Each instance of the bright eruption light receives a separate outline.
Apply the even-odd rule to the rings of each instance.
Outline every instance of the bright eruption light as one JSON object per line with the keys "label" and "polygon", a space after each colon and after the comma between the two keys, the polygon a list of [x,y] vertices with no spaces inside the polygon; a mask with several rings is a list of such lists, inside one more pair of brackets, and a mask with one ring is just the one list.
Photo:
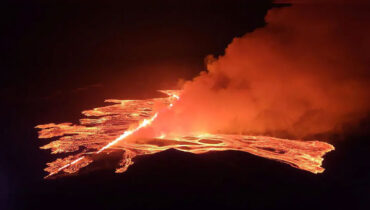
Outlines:
{"label": "bright eruption light", "polygon": [[115,104],[81,112],[86,116],[95,118],[88,118],[80,119],[80,125],[74,125],[70,123],[53,124],[53,123],[35,126],[40,129],[39,134],[39,139],[58,137],[58,139],[41,147],[41,149],[51,149],[52,154],[76,152],[65,158],[59,158],[49,163],[45,170],[49,173],[45,178],[60,174],[66,175],[78,172],[82,168],[93,162],[92,157],[102,153],[108,153],[113,150],[124,150],[123,156],[116,173],[125,172],[129,166],[133,164],[132,158],[140,155],[151,154],[173,148],[181,151],[199,154],[211,151],[237,150],[286,163],[294,167],[314,173],[320,173],[325,170],[321,166],[325,154],[335,148],[326,142],[291,140],[262,136],[231,135],[202,133],[198,134],[190,133],[186,135],[178,135],[162,133],[158,136],[144,137],[135,136],[142,129],[150,126],[161,113],[176,108],[175,104],[180,98],[180,91],[165,90],[160,92],[166,93],[168,97],[143,100],[121,100],[111,99],[105,101]]}

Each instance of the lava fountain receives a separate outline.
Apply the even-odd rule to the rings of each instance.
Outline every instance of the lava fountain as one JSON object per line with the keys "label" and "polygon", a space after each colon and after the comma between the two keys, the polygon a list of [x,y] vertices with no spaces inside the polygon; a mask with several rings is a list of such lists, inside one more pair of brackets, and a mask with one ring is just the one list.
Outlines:
{"label": "lava fountain", "polygon": [[49,173],[45,178],[61,174],[62,175],[73,174],[94,161],[94,157],[101,153],[108,154],[115,150],[123,150],[123,155],[116,172],[121,173],[127,170],[129,166],[133,164],[133,158],[141,155],[152,154],[173,148],[181,151],[199,154],[214,151],[236,150],[250,153],[259,156],[289,164],[293,167],[315,173],[321,173],[325,170],[321,165],[325,154],[334,149],[333,145],[319,141],[308,141],[292,140],[263,136],[236,135],[224,134],[196,133],[181,134],[148,132],[156,118],[162,114],[176,108],[176,103],[180,98],[181,91],[163,90],[167,97],[142,100],[122,100],[110,99],[105,101],[114,104],[81,112],[88,118],[81,119],[79,124],[66,123],[56,124],[52,123],[35,126],[39,129],[39,139],[57,138],[40,149],[50,149],[52,154],[71,153],[66,158],[59,158],[47,164],[45,171]]}

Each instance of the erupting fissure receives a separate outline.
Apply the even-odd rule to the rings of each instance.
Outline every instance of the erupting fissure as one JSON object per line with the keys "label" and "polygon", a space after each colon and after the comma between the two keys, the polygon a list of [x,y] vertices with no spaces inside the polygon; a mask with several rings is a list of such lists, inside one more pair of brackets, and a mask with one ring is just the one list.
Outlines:
{"label": "erupting fissure", "polygon": [[262,136],[231,135],[202,133],[198,134],[190,133],[186,135],[179,135],[162,133],[156,136],[134,136],[142,129],[148,127],[161,113],[173,108],[179,98],[179,91],[167,90],[161,91],[169,97],[143,100],[119,100],[113,99],[105,101],[115,104],[81,112],[86,116],[95,118],[85,118],[80,120],[80,125],[74,125],[70,123],[53,124],[53,123],[35,126],[40,129],[39,134],[39,139],[58,137],[58,139],[41,147],[41,149],[51,149],[51,154],[68,153],[75,152],[65,158],[59,158],[49,163],[45,170],[49,173],[45,178],[59,174],[72,174],[94,161],[92,157],[102,153],[108,153],[113,150],[124,150],[123,157],[116,171],[117,173],[126,171],[129,166],[133,164],[132,159],[137,156],[147,154],[152,154],[172,148],[186,152],[197,154],[213,151],[238,150],[289,164],[294,167],[314,173],[320,173],[325,170],[321,166],[324,155],[335,148],[326,142],[291,140]]}

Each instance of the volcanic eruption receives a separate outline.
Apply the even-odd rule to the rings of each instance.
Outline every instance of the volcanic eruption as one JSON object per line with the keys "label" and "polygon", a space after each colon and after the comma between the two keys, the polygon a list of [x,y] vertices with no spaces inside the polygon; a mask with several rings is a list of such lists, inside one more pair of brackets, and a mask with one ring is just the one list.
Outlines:
{"label": "volcanic eruption", "polygon": [[[296,168],[319,174],[325,170],[321,166],[324,154],[335,149],[333,145],[320,141],[289,140],[269,136],[279,136],[283,133],[298,139],[312,135],[336,130],[343,124],[359,120],[369,110],[368,77],[367,69],[368,60],[366,56],[353,56],[353,45],[338,32],[344,25],[355,33],[344,32],[350,40],[355,40],[364,51],[368,50],[369,42],[365,39],[355,38],[368,33],[362,33],[365,29],[345,19],[340,9],[336,14],[343,22],[332,21],[334,17],[328,17],[325,6],[319,8],[310,6],[295,5],[288,8],[270,10],[266,18],[267,26],[235,39],[226,49],[224,55],[218,57],[208,56],[206,60],[207,69],[191,81],[185,82],[180,90],[162,90],[164,97],[141,100],[124,100],[110,99],[105,101],[113,104],[81,112],[87,117],[81,119],[79,124],[66,123],[38,125],[40,139],[57,138],[40,149],[50,149],[52,154],[70,153],[70,155],[47,164],[48,177],[60,174],[73,174],[93,162],[100,153],[108,154],[116,150],[123,151],[123,156],[115,172],[125,172],[137,156],[152,154],[172,148],[182,151],[197,154],[213,151],[238,150],[286,163]],[[357,15],[354,19],[361,19],[361,12]]]}
{"label": "volcanic eruption", "polygon": [[60,138],[40,148],[45,149],[51,149],[52,154],[73,152],[80,151],[76,154],[50,162],[45,170],[50,173],[47,177],[63,172],[74,173],[93,162],[93,156],[103,152],[108,153],[113,150],[124,150],[123,157],[116,172],[124,172],[133,163],[132,159],[136,156],[155,153],[172,148],[186,152],[198,154],[213,151],[238,150],[287,163],[294,167],[315,173],[319,173],[324,171],[321,165],[325,153],[334,149],[332,145],[318,141],[296,141],[263,136],[233,135],[201,133],[190,133],[186,136],[162,133],[158,134],[150,128],[152,124],[161,113],[165,113],[176,107],[176,102],[180,100],[179,91],[163,90],[167,97],[144,100],[105,100],[115,104],[82,112],[85,116],[92,117],[80,119],[80,125],[73,125],[69,123],[56,124],[52,123],[36,126],[41,129],[38,138],[49,138],[58,137]]}

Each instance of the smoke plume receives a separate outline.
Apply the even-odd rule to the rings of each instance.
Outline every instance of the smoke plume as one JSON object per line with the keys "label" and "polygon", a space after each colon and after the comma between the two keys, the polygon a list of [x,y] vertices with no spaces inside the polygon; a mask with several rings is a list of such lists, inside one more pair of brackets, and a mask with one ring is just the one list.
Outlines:
{"label": "smoke plume", "polygon": [[300,3],[284,8],[277,8],[270,10],[266,17],[266,26],[234,39],[226,49],[224,55],[218,57],[208,56],[205,60],[207,69],[194,79],[183,84],[183,94],[175,109],[158,118],[157,129],[165,129],[169,124],[173,125],[170,129],[174,132],[185,132],[194,131],[198,132],[260,134],[292,135],[300,138],[305,136],[334,131],[347,123],[355,122],[368,114],[369,110],[369,75],[370,49],[368,5],[351,3],[336,3],[332,1],[316,1],[312,4]]}

